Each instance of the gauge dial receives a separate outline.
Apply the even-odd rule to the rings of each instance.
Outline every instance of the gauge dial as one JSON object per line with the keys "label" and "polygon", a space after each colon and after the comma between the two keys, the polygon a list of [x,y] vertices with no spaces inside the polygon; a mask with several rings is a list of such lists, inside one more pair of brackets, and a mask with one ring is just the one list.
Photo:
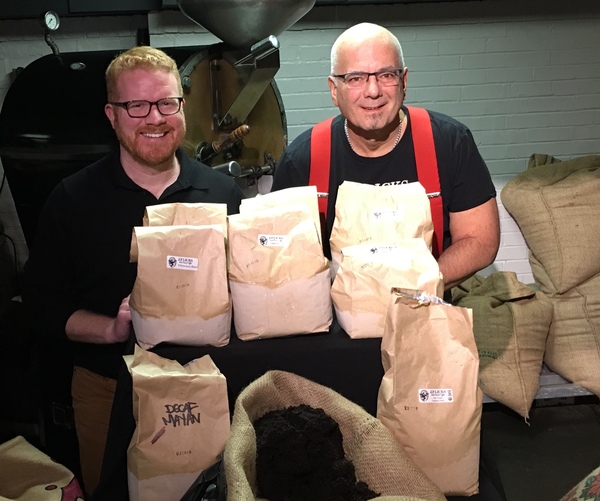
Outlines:
{"label": "gauge dial", "polygon": [[58,14],[53,11],[48,11],[43,14],[43,20],[44,26],[48,29],[53,31],[57,30],[60,24],[60,20]]}

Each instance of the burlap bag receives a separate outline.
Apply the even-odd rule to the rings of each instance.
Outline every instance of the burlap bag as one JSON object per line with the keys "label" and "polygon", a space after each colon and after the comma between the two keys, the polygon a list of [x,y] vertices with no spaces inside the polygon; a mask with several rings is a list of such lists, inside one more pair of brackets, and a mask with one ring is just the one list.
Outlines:
{"label": "burlap bag", "polygon": [[546,295],[553,305],[553,319],[546,344],[545,361],[546,365],[562,377],[587,389],[596,395],[600,397],[600,273],[564,294],[552,293]]}
{"label": "burlap bag", "polygon": [[551,369],[565,378],[600,396],[600,247],[599,243],[600,225],[600,199],[597,195],[600,189],[600,155],[585,156],[562,162],[548,155],[532,155],[528,164],[528,170],[517,176],[506,185],[501,194],[503,203],[519,225],[530,251],[529,259],[534,277],[541,290],[552,301],[554,313],[546,345],[545,362]]}
{"label": "burlap bag", "polygon": [[247,501],[261,499],[256,497],[256,439],[253,422],[270,411],[303,404],[322,409],[339,424],[344,440],[343,444],[347,459],[353,462],[358,480],[366,482],[373,491],[382,493],[378,500],[396,501],[413,499],[426,500],[446,500],[443,495],[409,457],[401,445],[395,441],[391,433],[378,420],[363,409],[331,389],[294,374],[281,371],[269,371],[242,391],[236,400],[230,436],[224,452],[224,460],[227,483],[227,500],[232,501]]}
{"label": "burlap bag", "polygon": [[473,309],[473,328],[480,361],[479,384],[484,393],[495,400],[507,406],[528,420],[531,406],[539,388],[541,367],[542,367],[546,342],[553,313],[552,304],[543,293],[519,282],[514,272],[496,272],[486,277],[475,275],[452,290],[453,304]]}
{"label": "burlap bag", "polygon": [[550,281],[549,288],[556,292],[563,293],[594,276],[600,273],[600,247],[599,243],[600,227],[600,196],[600,155],[586,156],[562,162],[546,155],[532,155],[529,160],[527,170],[512,178],[501,191],[501,198],[504,206],[517,222],[531,253],[546,271]]}

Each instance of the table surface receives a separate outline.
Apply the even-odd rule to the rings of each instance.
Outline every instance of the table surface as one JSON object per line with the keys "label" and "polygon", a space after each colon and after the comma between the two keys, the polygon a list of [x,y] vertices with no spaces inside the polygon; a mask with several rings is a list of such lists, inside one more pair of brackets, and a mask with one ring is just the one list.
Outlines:
{"label": "table surface", "polygon": [[[384,373],[381,358],[381,338],[351,339],[333,318],[334,322],[328,332],[248,341],[242,341],[232,332],[229,344],[223,347],[197,346],[186,346],[171,344],[161,344],[150,350],[163,357],[176,360],[182,364],[208,354],[227,380],[230,411],[233,412],[236,397],[246,386],[269,370],[281,370],[292,372],[330,388],[359,405],[372,415],[376,415],[378,390]],[[126,452],[135,428],[133,413],[131,376],[123,363],[117,385],[100,484],[90,500],[128,501]],[[469,501],[504,501],[501,484],[493,463],[489,461],[480,470],[480,495],[468,497]],[[129,351],[133,352],[133,340]],[[449,498],[458,501],[461,497]]]}

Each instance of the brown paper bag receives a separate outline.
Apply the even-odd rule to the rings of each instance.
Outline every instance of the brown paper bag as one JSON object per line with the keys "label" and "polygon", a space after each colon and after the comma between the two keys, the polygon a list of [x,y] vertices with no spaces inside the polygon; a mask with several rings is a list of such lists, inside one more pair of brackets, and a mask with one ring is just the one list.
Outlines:
{"label": "brown paper bag", "polygon": [[421,184],[417,182],[398,185],[380,186],[344,181],[339,188],[336,201],[334,221],[330,239],[333,272],[336,272],[342,257],[342,249],[347,246],[372,243],[393,245],[406,238],[422,238],[431,249],[433,234],[433,227],[430,204],[425,190]]}
{"label": "brown paper bag", "polygon": [[202,345],[225,346],[229,341],[231,322],[231,302],[228,288],[225,243],[221,225],[204,226],[152,226],[135,228],[138,250],[138,274],[129,300],[133,325],[139,345],[147,349],[161,342],[169,342],[190,345]]}
{"label": "brown paper bag", "polygon": [[478,386],[478,373],[479,361],[473,333],[472,313],[470,309],[452,306],[439,299],[424,295],[416,296],[393,289],[381,347],[384,376],[379,390],[377,416],[391,431],[415,461],[446,495],[472,495],[478,492],[481,411],[483,394]]}
{"label": "brown paper bag", "polygon": [[243,199],[240,206],[240,213],[245,214],[259,210],[271,208],[280,208],[287,205],[294,205],[305,204],[312,215],[319,237],[319,241],[321,241],[321,227],[316,186],[300,186],[280,190],[257,196]]}
{"label": "brown paper bag", "polygon": [[334,280],[331,291],[332,299],[340,326],[352,338],[382,337],[390,298],[390,290],[394,287],[422,290],[428,294],[441,297],[444,289],[443,280],[437,263],[423,239],[406,239],[398,241],[397,245],[386,245],[368,244],[346,247],[342,249],[343,258]]}
{"label": "brown paper bag", "polygon": [[332,311],[328,260],[324,256],[312,214],[305,205],[295,205],[254,211],[229,217],[229,280],[234,312],[234,323],[237,336],[242,340],[324,332],[328,331],[332,321]]}
{"label": "brown paper bag", "polygon": [[161,357],[136,346],[134,354],[123,357],[132,376],[133,390],[133,406],[136,428],[127,452],[129,497],[131,501],[178,501],[202,471],[216,462],[223,451],[230,432],[230,421],[226,379],[208,355],[193,361],[182,367],[178,362]]}
{"label": "brown paper bag", "polygon": [[[223,231],[223,235],[227,236],[227,205],[214,203],[190,203],[177,202],[173,203],[160,204],[146,207],[142,221],[142,226],[162,226],[185,225],[207,225],[218,224],[222,226]],[[130,262],[137,262],[138,251],[135,231],[132,231],[132,239],[130,249]]]}

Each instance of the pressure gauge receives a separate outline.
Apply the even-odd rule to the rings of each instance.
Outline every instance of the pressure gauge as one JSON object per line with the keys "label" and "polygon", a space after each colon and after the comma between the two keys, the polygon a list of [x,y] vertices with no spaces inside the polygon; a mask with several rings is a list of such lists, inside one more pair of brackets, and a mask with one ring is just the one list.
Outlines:
{"label": "pressure gauge", "polygon": [[42,18],[43,24],[47,29],[53,31],[57,30],[60,24],[60,20],[58,14],[53,11],[48,11],[43,14]]}

